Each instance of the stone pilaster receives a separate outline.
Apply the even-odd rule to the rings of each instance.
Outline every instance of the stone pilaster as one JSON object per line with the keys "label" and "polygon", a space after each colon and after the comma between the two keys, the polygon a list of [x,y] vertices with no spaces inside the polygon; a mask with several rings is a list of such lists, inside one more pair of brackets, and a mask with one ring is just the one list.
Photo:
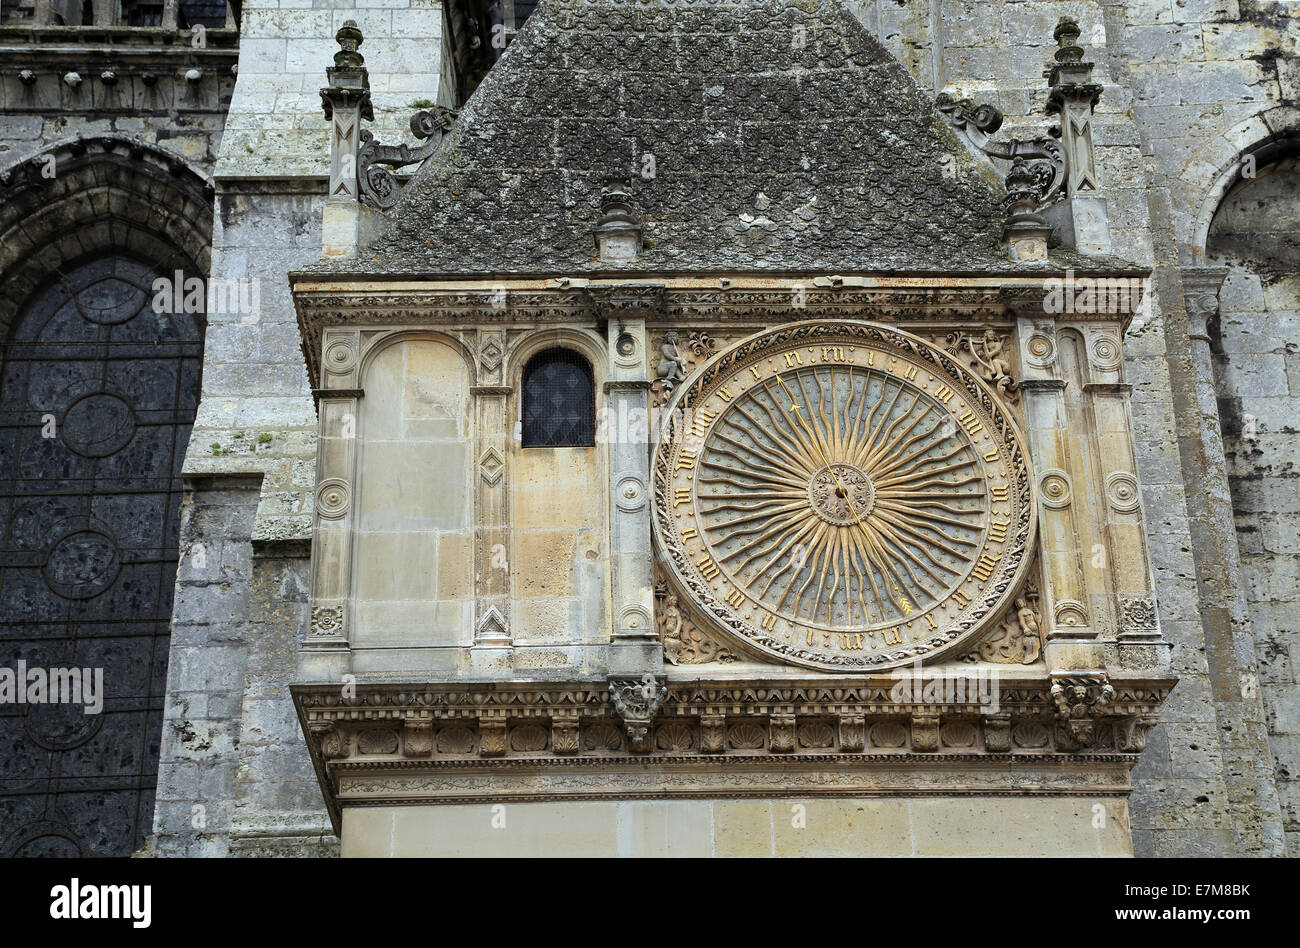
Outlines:
{"label": "stone pilaster", "polygon": [[1017,331],[1023,377],[1020,385],[1034,474],[1037,479],[1039,528],[1044,585],[1042,599],[1047,641],[1045,656],[1050,669],[1100,668],[1102,653],[1094,642],[1097,633],[1088,600],[1084,556],[1077,524],[1065,400],[1066,381],[1061,377],[1055,320],[1042,309],[1042,299],[1016,302]]}
{"label": "stone pilaster", "polygon": [[654,625],[654,607],[650,507],[650,456],[649,433],[650,386],[648,379],[646,317],[657,306],[663,287],[656,285],[594,289],[590,292],[606,321],[610,371],[606,385],[608,419],[603,428],[607,441],[610,482],[611,577],[613,621],[609,658],[609,675],[621,678],[663,674],[663,651]]}
{"label": "stone pilaster", "polygon": [[349,637],[355,490],[357,458],[357,425],[362,392],[359,387],[359,333],[354,330],[335,330],[325,334],[322,345],[322,388],[317,391],[319,433],[314,504],[311,570],[311,622],[299,655],[297,678],[301,681],[339,681],[351,668]]}
{"label": "stone pilaster", "polygon": [[470,658],[472,669],[479,674],[509,673],[513,666],[513,641],[510,630],[510,540],[507,472],[509,404],[515,389],[503,383],[503,366],[506,342],[504,332],[496,329],[479,329],[477,340],[479,384],[472,388],[475,416],[475,507],[474,550],[476,583],[475,628]]}
{"label": "stone pilaster", "polygon": [[1282,846],[1282,815],[1268,755],[1267,726],[1258,683],[1258,665],[1234,520],[1212,362],[1210,322],[1219,312],[1219,293],[1228,271],[1221,268],[1188,268],[1181,271],[1187,353],[1191,376],[1185,382],[1181,439],[1189,513],[1193,522],[1201,621],[1210,690],[1222,744],[1229,806],[1241,853],[1251,854],[1280,853]]}
{"label": "stone pilaster", "polygon": [[1125,382],[1119,326],[1095,325],[1081,330],[1087,350],[1087,377],[1083,384],[1083,401],[1091,427],[1090,434],[1099,468],[1090,492],[1105,551],[1105,566],[1115,619],[1115,631],[1121,643],[1136,645],[1162,643],[1157,614],[1137,472],[1130,401],[1133,387]]}

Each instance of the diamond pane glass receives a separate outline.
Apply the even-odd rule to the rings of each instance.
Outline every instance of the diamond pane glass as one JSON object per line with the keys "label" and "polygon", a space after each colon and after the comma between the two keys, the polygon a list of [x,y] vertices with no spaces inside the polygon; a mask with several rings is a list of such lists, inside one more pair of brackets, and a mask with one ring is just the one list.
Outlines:
{"label": "diamond pane glass", "polygon": [[523,376],[523,405],[522,446],[527,447],[594,446],[594,382],[590,365],[579,353],[556,347],[540,353],[528,363]]}

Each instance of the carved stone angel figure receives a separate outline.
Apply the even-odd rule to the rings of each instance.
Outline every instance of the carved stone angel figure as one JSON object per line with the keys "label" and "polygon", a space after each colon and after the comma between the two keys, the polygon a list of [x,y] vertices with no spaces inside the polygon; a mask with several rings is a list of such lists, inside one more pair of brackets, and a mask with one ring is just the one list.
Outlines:
{"label": "carved stone angel figure", "polygon": [[682,644],[681,634],[683,621],[676,594],[669,593],[664,601],[660,614],[660,628],[666,659],[673,664],[679,664],[679,660]]}
{"label": "carved stone angel figure", "polygon": [[982,368],[985,380],[996,386],[1000,393],[1006,394],[1014,391],[1016,387],[1012,374],[1011,362],[1004,356],[1005,341],[993,329],[987,329],[981,346],[983,354],[977,353],[974,338],[968,339],[968,345],[971,355]]}
{"label": "carved stone angel figure", "polygon": [[662,358],[657,367],[656,373],[658,377],[673,383],[684,381],[689,373],[688,358],[681,348],[679,335],[674,331],[668,331],[665,336],[661,348]]}

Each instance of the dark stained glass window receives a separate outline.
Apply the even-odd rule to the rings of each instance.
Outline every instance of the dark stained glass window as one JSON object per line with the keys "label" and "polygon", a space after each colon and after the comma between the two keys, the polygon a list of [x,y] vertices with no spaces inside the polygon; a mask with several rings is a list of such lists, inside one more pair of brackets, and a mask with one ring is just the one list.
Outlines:
{"label": "dark stained glass window", "polygon": [[594,380],[590,364],[579,353],[563,348],[552,348],[539,353],[527,364],[523,376],[522,447],[566,447],[594,445],[595,412],[594,407]]}
{"label": "dark stained glass window", "polygon": [[156,311],[154,279],[173,273],[114,253],[71,266],[25,303],[0,351],[0,668],[102,670],[101,712],[87,714],[83,703],[0,703],[0,856],[126,856],[140,846],[151,828],[165,687],[182,492],[181,467],[199,396],[203,333],[203,314]]}

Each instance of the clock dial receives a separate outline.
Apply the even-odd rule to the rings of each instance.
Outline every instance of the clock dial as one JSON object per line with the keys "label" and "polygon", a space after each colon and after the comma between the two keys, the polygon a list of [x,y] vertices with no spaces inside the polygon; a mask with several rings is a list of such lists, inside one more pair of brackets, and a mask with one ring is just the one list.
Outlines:
{"label": "clock dial", "polygon": [[753,337],[717,357],[672,405],[672,426],[656,454],[656,534],[687,594],[722,627],[767,652],[817,667],[888,666],[949,647],[1004,601],[1021,569],[1032,526],[1025,452],[1012,423],[987,388],[944,353],[907,334],[866,323],[803,323]]}

